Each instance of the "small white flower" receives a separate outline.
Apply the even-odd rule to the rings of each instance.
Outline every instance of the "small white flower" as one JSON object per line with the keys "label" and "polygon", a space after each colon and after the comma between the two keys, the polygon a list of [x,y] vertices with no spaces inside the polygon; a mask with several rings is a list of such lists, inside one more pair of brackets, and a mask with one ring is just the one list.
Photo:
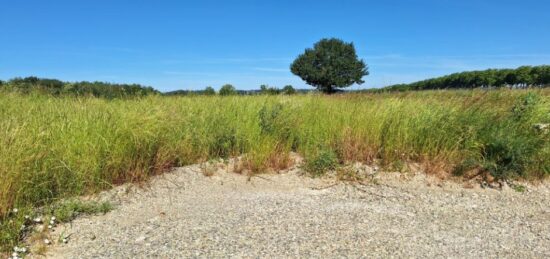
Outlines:
{"label": "small white flower", "polygon": [[48,225],[48,229],[52,229],[54,227],[52,225]]}
{"label": "small white flower", "polygon": [[15,246],[14,249],[14,253],[26,253],[27,251],[28,250],[24,247],[19,247]]}
{"label": "small white flower", "polygon": [[67,238],[63,238],[62,241],[62,242],[66,244],[67,242],[68,244],[68,239]]}
{"label": "small white flower", "polygon": [[38,223],[42,222],[42,219],[39,217],[38,217],[34,219],[34,222]]}
{"label": "small white flower", "polygon": [[53,215],[51,218],[51,221],[55,221],[56,219],[55,215],[54,217]]}
{"label": "small white flower", "polygon": [[24,230],[26,227],[24,224],[21,226],[21,230]]}
{"label": "small white flower", "polygon": [[17,252],[13,252],[12,255],[14,258],[17,257],[18,257],[18,253]]}
{"label": "small white flower", "polygon": [[14,212],[12,213],[17,213],[18,211],[17,207],[16,209],[15,207],[12,211]]}
{"label": "small white flower", "polygon": [[51,244],[51,241],[48,239],[44,239],[44,243],[47,245]]}
{"label": "small white flower", "polygon": [[28,219],[29,221],[30,217],[29,215],[25,215],[24,217],[27,221]]}

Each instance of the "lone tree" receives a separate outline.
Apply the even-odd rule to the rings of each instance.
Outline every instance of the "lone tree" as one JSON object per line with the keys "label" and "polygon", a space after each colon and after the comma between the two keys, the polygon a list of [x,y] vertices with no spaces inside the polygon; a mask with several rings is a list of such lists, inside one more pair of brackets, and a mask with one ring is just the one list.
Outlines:
{"label": "lone tree", "polygon": [[313,49],[307,48],[304,53],[297,57],[290,67],[292,73],[302,78],[306,83],[315,87],[319,90],[329,94],[335,92],[336,88],[341,88],[348,87],[355,83],[360,84],[364,83],[362,77],[369,74],[367,65],[362,60],[358,59],[353,43],[347,43],[339,39],[332,38],[330,39],[322,39],[314,45]]}

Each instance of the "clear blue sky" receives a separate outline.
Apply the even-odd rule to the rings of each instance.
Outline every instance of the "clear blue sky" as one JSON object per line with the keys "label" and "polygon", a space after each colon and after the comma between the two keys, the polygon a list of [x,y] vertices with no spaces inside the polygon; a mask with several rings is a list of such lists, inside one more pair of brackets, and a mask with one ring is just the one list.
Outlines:
{"label": "clear blue sky", "polygon": [[223,1],[118,1],[114,0],[50,1],[18,1],[0,0],[0,79],[32,75],[72,81],[84,80],[137,83],[148,85],[164,91],[179,89],[201,89],[208,85],[218,88],[225,83],[232,83],[239,89],[259,88],[260,84],[279,86],[290,84],[300,88],[307,87],[300,79],[289,72],[289,65],[295,57],[322,37],[337,37],[355,44],[358,54],[369,65],[370,74],[361,87],[367,88],[417,80],[458,71],[550,63],[550,1],[542,0],[455,0],[349,1],[343,0],[323,1],[319,0]]}

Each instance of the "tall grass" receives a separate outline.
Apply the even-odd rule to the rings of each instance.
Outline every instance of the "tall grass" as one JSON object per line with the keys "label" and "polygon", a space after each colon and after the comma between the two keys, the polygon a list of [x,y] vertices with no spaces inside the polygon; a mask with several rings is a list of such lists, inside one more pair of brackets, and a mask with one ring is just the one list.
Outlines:
{"label": "tall grass", "polygon": [[[534,130],[533,124],[550,122],[550,90],[497,90],[493,91],[465,90],[323,96],[315,95],[290,96],[168,97],[154,96],[130,100],[109,100],[90,98],[54,98],[37,95],[0,94],[0,219],[12,208],[44,205],[61,198],[92,193],[124,182],[141,181],[170,167],[194,163],[214,158],[244,155],[248,167],[255,172],[260,172],[286,160],[290,151],[299,152],[308,161],[334,153],[340,164],[349,161],[378,162],[385,166],[414,161],[428,165],[443,165],[442,170],[462,172],[475,167],[489,172],[496,177],[540,178],[550,174],[550,155],[549,132]],[[2,246],[10,241],[4,237]]]}

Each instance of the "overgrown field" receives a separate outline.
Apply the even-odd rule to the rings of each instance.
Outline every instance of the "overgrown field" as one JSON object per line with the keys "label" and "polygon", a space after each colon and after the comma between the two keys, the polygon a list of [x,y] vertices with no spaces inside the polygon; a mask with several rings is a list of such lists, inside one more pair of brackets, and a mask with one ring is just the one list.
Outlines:
{"label": "overgrown field", "polygon": [[[28,208],[48,204],[60,198],[93,193],[120,183],[143,180],[168,168],[217,158],[245,155],[243,166],[253,172],[261,172],[269,168],[282,168],[288,165],[288,153],[294,151],[305,157],[307,169],[316,174],[350,161],[377,163],[384,167],[400,170],[409,162],[419,162],[428,172],[461,174],[473,170],[490,173],[496,178],[520,178],[535,179],[550,175],[550,133],[536,123],[550,123],[550,90],[461,90],[371,94],[272,96],[229,96],[164,97],[154,96],[128,100],[109,100],[93,98],[51,97],[36,95],[0,94],[0,218],[4,218],[2,226],[16,229],[16,225],[5,223],[12,208]],[[4,248],[13,243],[14,233],[3,229],[1,238]]]}

